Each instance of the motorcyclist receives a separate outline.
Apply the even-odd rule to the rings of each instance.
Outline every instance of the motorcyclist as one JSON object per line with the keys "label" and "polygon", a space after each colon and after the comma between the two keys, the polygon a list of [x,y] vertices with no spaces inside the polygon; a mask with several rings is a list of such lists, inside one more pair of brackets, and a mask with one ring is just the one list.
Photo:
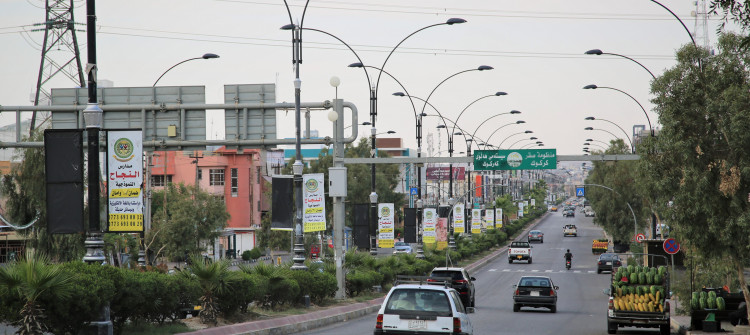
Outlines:
{"label": "motorcyclist", "polygon": [[569,249],[568,248],[564,256],[564,257],[566,261],[566,266],[568,262],[572,264],[572,262],[573,254],[571,253]]}

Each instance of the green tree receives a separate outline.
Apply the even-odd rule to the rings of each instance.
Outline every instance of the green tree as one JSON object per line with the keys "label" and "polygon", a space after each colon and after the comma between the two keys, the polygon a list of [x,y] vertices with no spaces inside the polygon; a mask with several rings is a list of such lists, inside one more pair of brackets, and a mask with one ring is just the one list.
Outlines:
{"label": "green tree", "polygon": [[147,249],[154,251],[154,257],[158,257],[163,254],[170,259],[181,259],[187,255],[198,254],[206,249],[200,242],[207,241],[212,241],[220,236],[221,230],[225,227],[230,216],[222,199],[193,186],[169,184],[166,190],[167,205],[165,210],[164,203],[164,190],[154,192],[152,207],[152,229],[147,233],[146,240]]}
{"label": "green tree", "polygon": [[719,37],[717,54],[712,57],[706,49],[698,49],[691,45],[684,47],[677,52],[678,64],[667,71],[652,83],[653,101],[663,127],[656,138],[643,152],[640,172],[648,181],[649,189],[656,197],[656,208],[685,249],[720,261],[729,260],[733,265],[746,299],[750,302],[750,296],[743,270],[750,263],[750,206],[747,200],[750,189],[750,156],[747,151],[750,146],[750,114],[750,74],[747,69],[750,64],[750,51],[742,47],[743,37],[727,33]]}
{"label": "green tree", "polygon": [[[750,27],[750,0],[712,0],[709,13],[714,13],[723,12],[723,19],[725,22],[719,28],[721,31],[724,27],[725,23],[731,21],[736,23],[745,29]],[[746,49],[750,44],[750,36],[746,36],[741,38],[741,48]]]}
{"label": "green tree", "polygon": [[28,252],[21,259],[4,267],[0,267],[0,291],[2,295],[18,296],[26,302],[19,313],[19,319],[13,322],[14,326],[19,327],[15,334],[26,335],[40,335],[48,331],[48,327],[44,322],[44,309],[39,303],[40,297],[44,294],[51,294],[61,298],[69,297],[71,290],[70,282],[74,279],[69,273],[65,272],[57,265],[50,265],[48,257],[42,254],[32,252]]}
{"label": "green tree", "polygon": [[[41,253],[53,256],[55,261],[67,261],[81,259],[85,252],[83,244],[85,238],[84,234],[49,234],[47,228],[45,165],[45,157],[43,148],[27,148],[22,150],[23,159],[20,165],[14,166],[9,174],[4,176],[0,188],[0,192],[7,201],[3,206],[5,210],[4,215],[12,222],[20,226],[30,223],[36,218],[38,220],[30,227],[17,232],[26,239],[27,247],[35,249]],[[37,129],[30,138],[24,139],[24,141],[43,141],[41,129]]]}
{"label": "green tree", "polygon": [[181,271],[180,273],[185,276],[196,280],[199,284],[202,292],[201,301],[201,310],[199,314],[202,323],[212,323],[216,324],[218,313],[218,302],[215,298],[217,294],[221,294],[228,288],[231,283],[237,279],[229,269],[230,264],[228,260],[224,259],[217,261],[213,261],[209,259],[205,259],[198,254],[194,254],[190,256],[191,258],[191,264],[190,271]]}

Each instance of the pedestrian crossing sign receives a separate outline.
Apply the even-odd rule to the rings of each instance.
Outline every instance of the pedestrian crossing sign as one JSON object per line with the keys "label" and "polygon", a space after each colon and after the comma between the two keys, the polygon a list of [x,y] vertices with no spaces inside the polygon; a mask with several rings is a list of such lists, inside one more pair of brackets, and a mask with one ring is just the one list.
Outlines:
{"label": "pedestrian crossing sign", "polygon": [[585,196],[584,187],[576,187],[576,196],[579,197],[583,197]]}

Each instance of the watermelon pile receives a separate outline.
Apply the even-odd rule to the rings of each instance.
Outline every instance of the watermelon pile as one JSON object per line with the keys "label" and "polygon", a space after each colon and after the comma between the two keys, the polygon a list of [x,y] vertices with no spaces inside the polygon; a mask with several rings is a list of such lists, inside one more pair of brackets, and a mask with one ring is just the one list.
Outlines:
{"label": "watermelon pile", "polygon": [[723,297],[718,297],[714,291],[701,291],[699,292],[692,292],[691,302],[691,306],[692,310],[718,310],[722,311],[726,309],[726,305],[725,301]]}
{"label": "watermelon pile", "polygon": [[665,304],[665,282],[667,275],[667,270],[665,266],[655,267],[649,267],[629,265],[618,268],[614,275],[612,284],[614,295],[613,301],[615,310],[624,311],[653,312],[663,312]]}

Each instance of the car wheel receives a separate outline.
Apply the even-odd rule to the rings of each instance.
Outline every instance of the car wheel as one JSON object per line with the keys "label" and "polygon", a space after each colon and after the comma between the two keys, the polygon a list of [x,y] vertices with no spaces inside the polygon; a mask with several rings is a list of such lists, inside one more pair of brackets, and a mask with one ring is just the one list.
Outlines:
{"label": "car wheel", "polygon": [[616,334],[617,330],[617,325],[616,323],[608,322],[607,328],[608,332],[608,334]]}
{"label": "car wheel", "polygon": [[476,303],[475,296],[472,296],[471,303],[470,302],[470,307],[475,307]]}
{"label": "car wheel", "polygon": [[551,314],[552,313],[556,313],[556,305],[554,305],[550,307]]}
{"label": "car wheel", "polygon": [[518,304],[514,304],[513,307],[513,312],[519,312],[520,310],[520,306]]}
{"label": "car wheel", "polygon": [[668,325],[661,325],[660,328],[660,334],[663,335],[669,335],[670,333],[670,326]]}
{"label": "car wheel", "polygon": [[509,264],[512,264],[513,262],[512,258],[511,260],[510,258],[508,261]]}
{"label": "car wheel", "polygon": [[528,260],[528,264],[532,264],[532,259],[531,256]]}
{"label": "car wheel", "polygon": [[543,243],[543,239],[539,241],[541,242],[539,243]]}
{"label": "car wheel", "polygon": [[597,274],[601,274],[601,269],[597,269]]}

